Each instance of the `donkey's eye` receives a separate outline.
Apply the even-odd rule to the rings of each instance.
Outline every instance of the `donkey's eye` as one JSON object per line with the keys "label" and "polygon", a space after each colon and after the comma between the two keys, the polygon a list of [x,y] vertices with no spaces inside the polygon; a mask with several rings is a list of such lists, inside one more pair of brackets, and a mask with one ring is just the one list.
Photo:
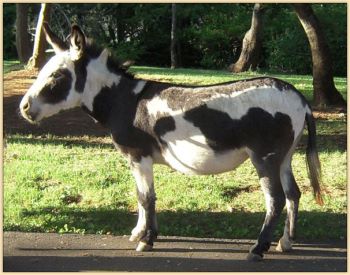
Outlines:
{"label": "donkey's eye", "polygon": [[52,77],[56,79],[57,79],[63,76],[61,72],[57,71],[56,71],[52,73],[51,76]]}

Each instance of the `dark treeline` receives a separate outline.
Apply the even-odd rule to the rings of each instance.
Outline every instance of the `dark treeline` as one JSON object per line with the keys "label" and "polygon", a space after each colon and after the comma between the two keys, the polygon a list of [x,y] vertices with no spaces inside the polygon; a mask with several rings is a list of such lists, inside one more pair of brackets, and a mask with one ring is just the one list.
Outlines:
{"label": "dark treeline", "polygon": [[[54,30],[64,37],[69,33],[70,23],[78,23],[85,31],[89,37],[93,37],[95,41],[108,47],[122,59],[130,59],[135,61],[137,65],[158,66],[170,67],[171,63],[170,53],[171,39],[172,4],[138,4],[54,4],[51,14],[50,23]],[[250,28],[253,4],[176,4],[176,34],[177,42],[175,46],[178,66],[183,67],[219,69],[224,69],[237,60],[240,54],[244,34]],[[311,55],[307,38],[303,29],[292,6],[288,4],[266,4],[264,8],[262,36],[262,50],[258,68],[265,70],[303,74],[312,74],[312,69]],[[346,23],[347,11],[346,4],[314,4],[313,8],[320,22],[331,50],[335,75],[346,76]],[[15,4],[4,4],[4,59],[12,59],[17,58],[15,31],[16,9]],[[29,24],[28,28],[30,33],[34,35],[37,19],[40,9],[40,4],[29,4],[28,20]]]}

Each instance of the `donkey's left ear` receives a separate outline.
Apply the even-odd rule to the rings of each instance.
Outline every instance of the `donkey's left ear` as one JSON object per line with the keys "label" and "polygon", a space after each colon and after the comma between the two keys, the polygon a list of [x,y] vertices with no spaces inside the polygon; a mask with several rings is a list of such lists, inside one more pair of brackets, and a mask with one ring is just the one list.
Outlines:
{"label": "donkey's left ear", "polygon": [[65,42],[60,39],[57,35],[53,33],[49,26],[47,22],[43,22],[43,31],[44,31],[47,42],[51,45],[54,50],[55,53],[57,54],[64,51],[68,50],[68,47]]}
{"label": "donkey's left ear", "polygon": [[85,49],[86,45],[86,39],[85,35],[78,25],[73,24],[72,27],[70,37],[70,52],[72,60],[78,60],[82,55]]}

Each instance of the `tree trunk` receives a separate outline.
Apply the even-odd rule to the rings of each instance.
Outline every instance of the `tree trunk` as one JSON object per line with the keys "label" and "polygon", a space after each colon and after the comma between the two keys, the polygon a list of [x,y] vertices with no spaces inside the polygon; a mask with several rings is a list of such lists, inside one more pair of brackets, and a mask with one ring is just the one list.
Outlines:
{"label": "tree trunk", "polygon": [[250,29],[246,33],[244,37],[242,45],[242,50],[239,59],[233,64],[229,65],[229,70],[236,73],[246,71],[250,69],[256,69],[259,62],[262,43],[261,33],[262,31],[262,16],[263,10],[261,4],[255,4],[253,10],[251,25]]}
{"label": "tree trunk", "polygon": [[22,63],[27,63],[27,62],[31,56],[31,51],[32,53],[30,38],[28,31],[28,4],[16,4],[16,45],[19,61]]}
{"label": "tree trunk", "polygon": [[332,60],[329,48],[318,20],[310,4],[293,4],[294,8],[307,36],[311,50],[313,66],[313,72],[314,104],[317,106],[331,105],[346,106],[346,102],[336,88],[334,82],[333,77]]}
{"label": "tree trunk", "polygon": [[27,67],[31,69],[34,68],[38,68],[38,69],[42,68],[45,63],[46,59],[45,56],[46,42],[45,35],[42,29],[43,22],[49,22],[50,13],[51,7],[52,4],[47,4],[43,3],[45,4],[41,4],[41,8],[37,24],[35,37],[32,57],[30,59],[28,63]]}
{"label": "tree trunk", "polygon": [[177,66],[177,61],[176,46],[177,42],[176,44],[176,5],[174,2],[172,5],[172,14],[171,33],[171,69],[175,69]]}

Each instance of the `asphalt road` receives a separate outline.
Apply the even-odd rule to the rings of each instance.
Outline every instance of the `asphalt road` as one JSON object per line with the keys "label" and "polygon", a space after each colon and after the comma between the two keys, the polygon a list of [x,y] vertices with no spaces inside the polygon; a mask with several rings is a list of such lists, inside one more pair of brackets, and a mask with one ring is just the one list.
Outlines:
{"label": "asphalt road", "polygon": [[150,252],[135,252],[136,244],[128,241],[128,236],[94,235],[61,234],[49,233],[34,233],[4,232],[3,241],[4,246],[3,253],[4,258],[3,265],[4,271],[44,271],[48,272],[59,271],[159,271],[167,272],[184,271],[190,272],[211,271],[290,271],[297,272],[320,271],[324,272],[347,271],[347,255],[346,242],[295,243],[293,252],[282,254],[274,250],[276,243],[271,247],[270,252],[266,254],[262,262],[246,262],[247,251],[254,241],[250,240],[215,239],[200,238],[168,237],[160,236],[155,244],[154,250]]}

